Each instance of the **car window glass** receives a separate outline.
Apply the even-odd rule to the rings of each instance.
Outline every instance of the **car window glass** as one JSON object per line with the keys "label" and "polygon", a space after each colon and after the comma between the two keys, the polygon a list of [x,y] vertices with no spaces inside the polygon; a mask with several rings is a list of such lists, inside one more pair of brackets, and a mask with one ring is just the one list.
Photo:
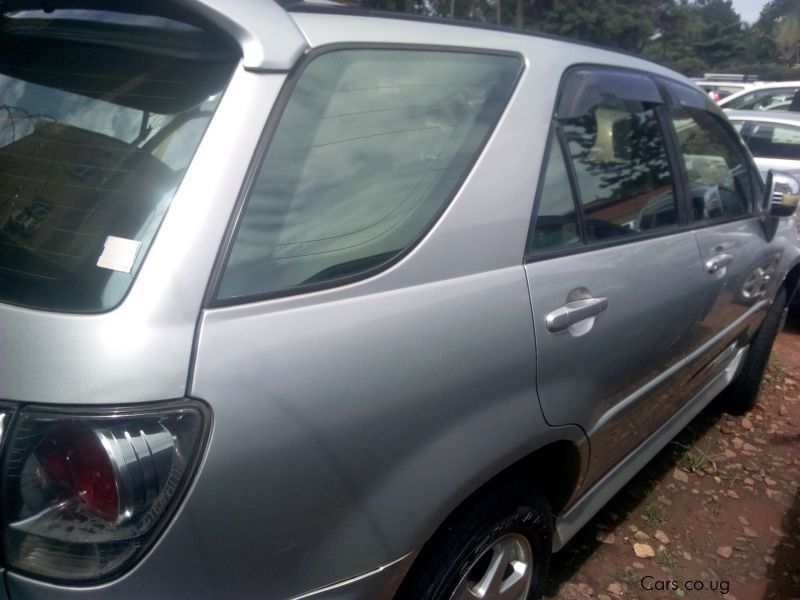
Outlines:
{"label": "car window glass", "polygon": [[800,160],[800,127],[796,127],[752,122],[748,128],[746,134],[743,138],[754,156],[762,158],[768,158]]}
{"label": "car window glass", "polygon": [[680,144],[682,156],[688,177],[691,196],[691,212],[694,220],[734,218],[748,214],[752,195],[751,183],[746,159],[733,138],[725,128],[720,118],[706,111],[687,107],[676,108],[671,109],[672,122]]}
{"label": "car window glass", "polygon": [[348,49],[321,54],[306,67],[292,92],[256,178],[221,281],[220,298],[270,293],[327,282],[372,270],[400,254],[422,234],[451,197],[506,104],[522,64],[518,57],[508,55],[385,49]]}
{"label": "car window glass", "polygon": [[665,142],[657,119],[654,105],[631,100],[625,100],[606,94],[602,100],[580,117],[561,120],[568,146],[568,151],[574,165],[588,240],[620,237],[677,225],[677,210]]}
{"label": "car window glass", "polygon": [[790,104],[794,95],[798,88],[794,87],[788,88],[779,88],[755,90],[736,98],[725,104],[725,109],[750,110],[786,110]]}
{"label": "car window glass", "polygon": [[20,15],[0,20],[0,198],[0,301],[28,307],[62,312],[91,313],[107,311],[122,302],[137,273],[200,142],[239,59],[225,41],[179,22],[122,13],[56,11],[42,14],[46,22]]}
{"label": "car window glass", "polygon": [[539,200],[534,229],[530,244],[529,251],[537,251],[574,245],[581,242],[573,195],[571,189],[567,170],[560,144],[555,139],[551,146]]}

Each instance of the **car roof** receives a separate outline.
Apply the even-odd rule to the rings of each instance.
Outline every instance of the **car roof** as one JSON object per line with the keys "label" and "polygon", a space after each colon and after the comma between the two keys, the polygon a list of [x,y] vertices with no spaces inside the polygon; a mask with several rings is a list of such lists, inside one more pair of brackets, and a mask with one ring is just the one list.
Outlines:
{"label": "car roof", "polygon": [[756,82],[745,82],[735,81],[715,80],[711,80],[693,79],[694,82],[701,86],[705,85],[722,86],[734,87],[749,88],[755,87],[759,84]]}
{"label": "car roof", "polygon": [[754,86],[763,89],[777,88],[788,87],[800,87],[800,80],[792,80],[790,81],[784,81],[756,82]]}
{"label": "car roof", "polygon": [[748,88],[730,95],[720,101],[720,106],[724,107],[725,105],[746,94],[758,91],[773,89],[800,87],[800,81],[780,81],[776,82],[757,82],[753,84]]}
{"label": "car roof", "polygon": [[743,120],[764,122],[800,126],[800,113],[781,111],[736,110],[726,110],[725,112],[730,120]]}

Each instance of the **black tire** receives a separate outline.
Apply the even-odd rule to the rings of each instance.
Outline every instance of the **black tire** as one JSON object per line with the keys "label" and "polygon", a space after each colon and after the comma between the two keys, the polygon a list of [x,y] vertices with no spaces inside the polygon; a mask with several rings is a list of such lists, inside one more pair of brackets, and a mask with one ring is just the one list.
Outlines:
{"label": "black tire", "polygon": [[744,364],[739,374],[728,387],[723,394],[726,409],[735,414],[741,414],[752,410],[756,404],[760,387],[774,341],[784,324],[786,312],[787,293],[785,287],[781,286],[760,327],[752,341]]}
{"label": "black tire", "polygon": [[[544,496],[525,483],[507,481],[481,493],[457,510],[442,526],[421,551],[395,598],[399,600],[449,600],[459,586],[471,585],[481,579],[481,574],[488,571],[488,565],[510,547],[524,553],[524,538],[529,545],[531,559],[525,572],[531,574],[528,595],[518,596],[527,600],[539,599],[543,594],[552,550],[553,522],[550,507]],[[516,576],[513,572],[504,569],[503,584],[511,584]]]}

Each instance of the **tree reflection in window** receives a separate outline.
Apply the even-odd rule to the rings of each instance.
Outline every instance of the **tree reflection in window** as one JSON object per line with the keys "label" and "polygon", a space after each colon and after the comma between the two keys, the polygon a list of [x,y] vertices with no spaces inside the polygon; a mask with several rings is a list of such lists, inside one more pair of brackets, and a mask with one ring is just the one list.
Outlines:
{"label": "tree reflection in window", "polygon": [[573,162],[585,218],[588,239],[595,240],[634,234],[677,224],[677,211],[664,138],[660,130],[654,107],[638,102],[607,96],[602,102],[580,117],[562,120],[562,125]]}

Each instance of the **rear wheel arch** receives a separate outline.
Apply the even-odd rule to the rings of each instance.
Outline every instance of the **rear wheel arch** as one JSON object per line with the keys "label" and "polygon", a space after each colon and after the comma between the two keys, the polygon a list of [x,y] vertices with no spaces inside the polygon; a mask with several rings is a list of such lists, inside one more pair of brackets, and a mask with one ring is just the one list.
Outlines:
{"label": "rear wheel arch", "polygon": [[567,506],[579,488],[588,462],[588,446],[582,447],[573,440],[562,439],[548,443],[507,467],[475,490],[448,513],[421,549],[406,575],[399,597],[419,596],[419,579],[432,580],[431,571],[441,571],[443,567],[442,548],[452,544],[453,532],[463,525],[462,519],[474,519],[475,514],[493,498],[498,499],[498,492],[517,493],[521,501],[531,497],[541,497],[543,509],[538,512],[547,515],[547,530],[551,532],[547,537],[547,557],[542,557],[545,562],[541,566],[546,572],[549,561],[549,553],[552,547],[552,530],[556,516]]}

